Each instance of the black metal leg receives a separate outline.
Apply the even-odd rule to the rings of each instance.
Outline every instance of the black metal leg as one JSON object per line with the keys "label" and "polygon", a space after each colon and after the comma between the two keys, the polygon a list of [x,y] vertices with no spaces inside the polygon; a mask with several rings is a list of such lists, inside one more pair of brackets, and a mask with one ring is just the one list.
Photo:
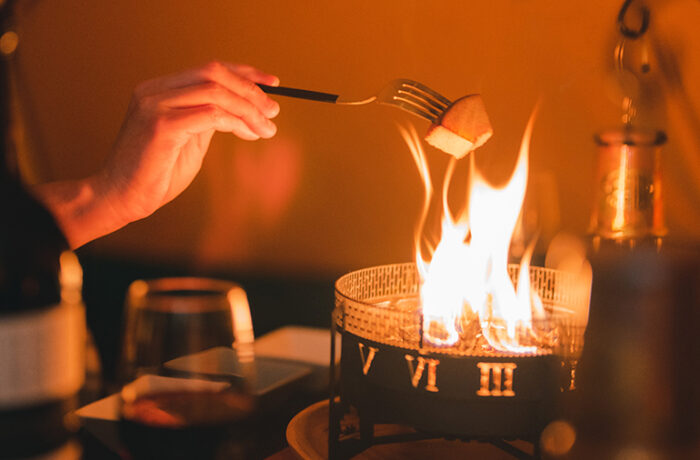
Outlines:
{"label": "black metal leg", "polygon": [[331,353],[329,369],[329,420],[328,443],[328,458],[331,460],[338,458],[340,430],[340,423],[342,416],[342,409],[339,402],[336,402],[336,376],[335,353],[336,353],[335,346],[336,325],[333,318],[331,318],[331,326],[330,330],[331,338]]}

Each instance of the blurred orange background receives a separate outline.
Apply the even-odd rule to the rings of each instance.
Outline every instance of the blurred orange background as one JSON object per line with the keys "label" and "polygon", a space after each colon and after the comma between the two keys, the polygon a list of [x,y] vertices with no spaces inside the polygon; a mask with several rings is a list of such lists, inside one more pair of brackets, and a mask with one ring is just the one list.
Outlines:
{"label": "blurred orange background", "polygon": [[[622,1],[599,0],[554,2],[542,0],[442,1],[397,0],[344,2],[129,0],[118,1],[43,0],[26,2],[21,11],[19,56],[24,110],[30,125],[33,148],[28,174],[37,181],[85,177],[99,168],[117,134],[134,86],[141,81],[216,60],[247,63],[280,76],[283,85],[339,93],[348,98],[367,98],[394,77],[418,79],[452,99],[475,91],[482,94],[496,134],[477,154],[477,162],[497,180],[505,178],[512,167],[526,122],[538,100],[542,102],[532,139],[529,206],[539,209],[545,239],[559,229],[585,235],[590,214],[596,153],[593,133],[620,124],[620,92],[613,82],[613,49],[619,37],[615,22]],[[277,97],[282,107],[275,139],[251,143],[220,132],[215,136],[199,177],[184,194],[154,214],[84,248],[92,254],[207,269],[232,269],[266,273],[327,274],[378,264],[407,261],[413,259],[413,232],[422,204],[423,187],[396,124],[411,122],[423,133],[428,123],[386,106],[343,107]],[[639,122],[667,132],[670,141],[662,149],[667,222],[671,235],[700,239],[700,3],[693,0],[653,0],[648,42],[652,66],[641,82],[648,96],[640,107]],[[428,154],[436,177],[444,169],[448,156],[433,149]],[[636,66],[633,43],[629,65]]]}

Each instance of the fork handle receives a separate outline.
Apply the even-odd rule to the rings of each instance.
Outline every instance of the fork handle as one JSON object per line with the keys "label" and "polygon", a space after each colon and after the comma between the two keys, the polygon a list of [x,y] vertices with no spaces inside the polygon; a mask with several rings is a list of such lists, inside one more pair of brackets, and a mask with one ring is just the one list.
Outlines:
{"label": "fork handle", "polygon": [[272,94],[315,101],[331,103],[335,103],[339,97],[339,95],[321,92],[300,89],[287,87],[275,86],[270,86],[262,84],[257,84],[265,93]]}

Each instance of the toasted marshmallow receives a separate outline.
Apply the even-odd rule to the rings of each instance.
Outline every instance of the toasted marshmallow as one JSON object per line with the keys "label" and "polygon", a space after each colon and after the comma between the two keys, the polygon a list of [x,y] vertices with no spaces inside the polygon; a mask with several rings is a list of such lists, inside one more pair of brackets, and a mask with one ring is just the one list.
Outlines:
{"label": "toasted marshmallow", "polygon": [[458,99],[449,106],[436,122],[431,125],[425,137],[425,141],[431,145],[459,159],[482,145],[492,136],[493,131],[480,94],[472,94]]}

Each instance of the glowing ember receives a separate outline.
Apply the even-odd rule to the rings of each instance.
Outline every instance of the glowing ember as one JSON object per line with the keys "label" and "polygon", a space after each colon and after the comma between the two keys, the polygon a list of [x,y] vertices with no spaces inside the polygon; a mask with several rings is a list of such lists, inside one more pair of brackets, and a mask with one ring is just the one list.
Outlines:
{"label": "glowing ember", "polygon": [[516,166],[505,187],[494,187],[475,169],[474,156],[470,156],[470,173],[467,205],[454,217],[450,211],[447,199],[447,193],[457,159],[452,158],[445,177],[442,200],[443,205],[442,234],[439,242],[431,254],[423,254],[421,247],[422,235],[433,191],[428,166],[420,140],[415,131],[402,129],[402,134],[412,153],[425,187],[425,203],[416,234],[416,260],[422,283],[420,291],[423,317],[423,338],[435,346],[448,346],[460,341],[460,334],[473,329],[474,322],[478,321],[480,333],[492,348],[499,351],[515,353],[535,353],[539,350],[532,340],[521,341],[521,337],[537,337],[532,325],[533,319],[542,319],[545,315],[538,295],[530,290],[529,265],[533,244],[522,258],[516,290],[508,274],[508,255],[511,239],[522,205],[526,190],[528,171],[528,150],[534,117],[528,123],[522,142]]}

